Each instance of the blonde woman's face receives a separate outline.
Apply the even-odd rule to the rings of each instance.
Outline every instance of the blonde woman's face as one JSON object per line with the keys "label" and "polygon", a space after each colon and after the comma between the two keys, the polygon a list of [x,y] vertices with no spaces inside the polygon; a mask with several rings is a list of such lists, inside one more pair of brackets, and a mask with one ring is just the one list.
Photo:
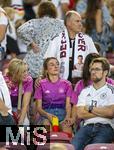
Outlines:
{"label": "blonde woman's face", "polygon": [[17,82],[25,80],[28,74],[28,66],[27,65],[23,65],[21,66],[16,70],[15,70],[13,74],[13,78],[16,83],[17,80]]}
{"label": "blonde woman's face", "polygon": [[26,79],[26,78],[28,74],[28,65],[25,65],[25,68],[23,72],[22,79],[22,80]]}

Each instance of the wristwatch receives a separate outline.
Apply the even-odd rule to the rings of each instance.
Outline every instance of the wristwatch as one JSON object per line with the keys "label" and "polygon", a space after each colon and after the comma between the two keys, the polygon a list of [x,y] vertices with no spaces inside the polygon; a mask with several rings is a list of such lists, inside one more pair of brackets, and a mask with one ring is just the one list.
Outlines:
{"label": "wristwatch", "polygon": [[93,105],[90,105],[88,108],[88,112],[91,113],[93,109]]}

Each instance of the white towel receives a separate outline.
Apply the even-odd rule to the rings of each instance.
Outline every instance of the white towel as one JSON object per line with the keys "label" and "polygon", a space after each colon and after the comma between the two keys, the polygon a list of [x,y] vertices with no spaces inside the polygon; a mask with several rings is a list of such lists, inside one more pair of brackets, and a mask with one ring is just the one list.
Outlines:
{"label": "white towel", "polygon": [[[48,48],[45,54],[44,59],[48,57],[56,57],[60,63],[60,77],[64,79],[68,79],[69,71],[69,65],[70,49],[70,43],[68,33],[66,28],[65,31],[61,33],[58,37],[54,38],[50,43]],[[83,63],[84,63],[85,57],[90,53],[98,53],[93,42],[91,38],[85,34],[84,34],[80,32],[81,33],[76,34],[75,40],[74,55],[74,64],[77,64],[78,62],[78,56],[81,55],[82,55],[83,59]]]}
{"label": "white towel", "polygon": [[[67,79],[69,74],[69,61],[70,53],[69,55],[70,51],[70,46],[69,42],[70,44],[68,33],[66,29],[65,32],[60,33],[62,34],[61,37],[61,41],[60,45],[61,43],[60,50],[60,61],[61,59],[60,73],[62,78]],[[78,62],[78,56],[81,55],[82,55],[84,61],[88,48],[88,43],[87,43],[85,38],[87,37],[85,36],[84,35],[84,34],[80,32],[81,33],[76,34],[75,40],[74,53],[74,64],[77,64]],[[75,73],[73,72],[72,72],[73,74]]]}

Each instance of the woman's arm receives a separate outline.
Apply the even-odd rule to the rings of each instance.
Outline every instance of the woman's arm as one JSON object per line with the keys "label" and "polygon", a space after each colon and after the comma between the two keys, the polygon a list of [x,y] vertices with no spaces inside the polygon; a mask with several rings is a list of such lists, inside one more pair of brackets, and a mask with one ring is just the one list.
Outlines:
{"label": "woman's arm", "polygon": [[74,124],[77,120],[77,106],[75,105],[72,106],[71,116],[72,120],[72,124]]}
{"label": "woman's arm", "polygon": [[50,122],[52,122],[52,117],[54,117],[54,115],[46,112],[42,107],[42,100],[40,99],[38,100],[36,100],[37,109],[41,116],[43,116],[49,119]]}
{"label": "woman's arm", "polygon": [[32,92],[26,92],[23,96],[22,108],[21,113],[19,120],[19,123],[18,124],[22,125],[23,123],[28,110],[31,97]]}
{"label": "woman's arm", "polygon": [[66,100],[66,117],[64,118],[70,118],[71,114],[71,110],[70,97],[67,97]]}
{"label": "woman's arm", "polygon": [[24,43],[28,45],[29,45],[34,42],[34,36],[35,38],[34,32],[33,21],[35,20],[31,20],[27,22],[26,22],[17,29],[17,34],[20,39],[23,40]]}
{"label": "woman's arm", "polygon": [[102,31],[103,25],[103,21],[102,10],[100,9],[98,9],[96,13],[95,22],[96,20],[96,31],[99,33],[103,32]]}

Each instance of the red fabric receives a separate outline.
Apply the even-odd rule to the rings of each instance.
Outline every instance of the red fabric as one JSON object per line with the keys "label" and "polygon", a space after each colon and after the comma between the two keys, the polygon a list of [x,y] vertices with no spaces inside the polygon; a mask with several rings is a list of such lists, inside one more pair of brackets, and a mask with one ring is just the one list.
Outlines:
{"label": "red fabric", "polygon": [[59,126],[53,126],[52,129],[53,132],[58,132],[59,130]]}
{"label": "red fabric", "polygon": [[13,117],[16,123],[17,125],[18,123],[18,113],[16,112],[11,112],[13,113]]}
{"label": "red fabric", "polygon": [[74,9],[75,4],[74,0],[68,0],[70,1],[69,8],[70,9]]}
{"label": "red fabric", "polygon": [[72,138],[72,134],[67,132],[61,132],[67,134],[70,139]]}

